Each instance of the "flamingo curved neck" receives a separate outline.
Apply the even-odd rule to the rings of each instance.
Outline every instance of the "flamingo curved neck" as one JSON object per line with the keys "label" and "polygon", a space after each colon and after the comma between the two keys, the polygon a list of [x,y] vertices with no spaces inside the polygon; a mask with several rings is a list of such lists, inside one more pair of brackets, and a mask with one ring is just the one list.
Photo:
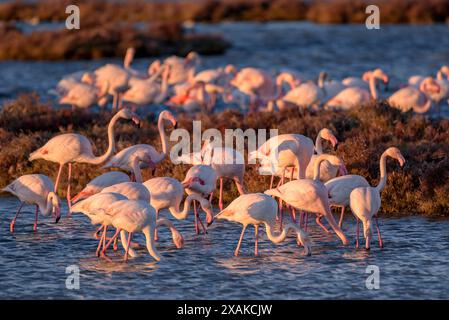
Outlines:
{"label": "flamingo curved neck", "polygon": [[168,139],[165,132],[164,120],[164,116],[162,115],[161,115],[158,120],[158,130],[159,132],[162,145],[162,159],[165,158],[166,155],[168,151],[167,152],[168,144]]}
{"label": "flamingo curved neck", "polygon": [[169,74],[168,70],[164,70],[164,72],[160,89],[160,92],[158,96],[156,97],[155,102],[156,103],[161,103],[166,99],[168,91],[168,82]]}
{"label": "flamingo curved neck", "polygon": [[321,131],[320,131],[317,136],[315,143],[315,149],[317,154],[320,155],[323,153],[322,142],[322,140]]}
{"label": "flamingo curved neck", "polygon": [[185,199],[184,204],[182,211],[178,208],[174,207],[170,207],[169,210],[172,215],[177,219],[179,220],[183,220],[187,218],[191,205],[192,201],[195,200],[199,201],[203,198],[195,194],[191,194],[193,195],[190,195]]}
{"label": "flamingo curved neck", "polygon": [[41,211],[44,215],[48,215],[52,211],[53,207],[53,199],[55,195],[54,193],[50,192],[47,196],[46,202],[45,206],[39,206],[39,207]]}
{"label": "flamingo curved neck", "polygon": [[155,260],[159,261],[160,259],[159,253],[158,252],[155,246],[154,239],[155,228],[154,227],[152,231],[150,228],[152,228],[149,226],[145,226],[142,231],[145,236],[147,249],[149,253]]}
{"label": "flamingo curved neck", "polygon": [[425,103],[421,105],[417,105],[413,107],[413,110],[416,112],[420,113],[424,113],[428,111],[431,108],[432,104],[432,100],[428,97],[426,93],[421,93],[423,94],[425,99]]}
{"label": "flamingo curved neck", "polygon": [[132,167],[136,182],[141,183],[143,182],[143,180],[139,163],[140,163],[140,160],[137,156],[133,161],[132,163]]}
{"label": "flamingo curved neck", "polygon": [[115,149],[114,124],[115,125],[118,120],[122,117],[121,115],[117,113],[113,117],[109,123],[108,128],[108,148],[106,152],[101,156],[95,157],[86,161],[87,163],[94,164],[100,164],[108,160],[112,155]]}
{"label": "flamingo curved neck", "polygon": [[387,177],[386,162],[387,154],[383,153],[380,159],[380,179],[378,184],[376,187],[376,189],[380,192],[385,186],[387,181]]}
{"label": "flamingo curved neck", "polygon": [[313,180],[319,180],[320,174],[320,170],[321,162],[326,161],[329,155],[327,154],[320,154],[316,159],[314,164],[314,168],[313,173],[314,171]]}
{"label": "flamingo curved neck", "polygon": [[293,230],[297,233],[297,228],[290,223],[287,223],[283,228],[282,232],[281,232],[277,234],[276,233],[273,229],[274,229],[270,224],[264,221],[265,222],[263,222],[266,228],[266,233],[269,240],[276,244],[283,242],[286,238],[289,230]]}

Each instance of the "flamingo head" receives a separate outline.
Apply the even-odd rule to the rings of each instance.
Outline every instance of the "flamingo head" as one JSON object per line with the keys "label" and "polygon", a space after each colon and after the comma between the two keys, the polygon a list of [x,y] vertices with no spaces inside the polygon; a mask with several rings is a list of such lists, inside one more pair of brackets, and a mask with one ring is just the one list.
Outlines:
{"label": "flamingo head", "polygon": [[405,159],[398,148],[394,147],[389,147],[385,152],[387,155],[397,160],[399,163],[401,167],[405,164]]}
{"label": "flamingo head", "polygon": [[326,128],[323,128],[319,133],[322,138],[326,140],[330,141],[333,147],[334,149],[338,143],[338,141],[337,139],[332,132],[332,131]]}
{"label": "flamingo head", "polygon": [[177,121],[173,114],[169,111],[167,110],[165,110],[161,112],[159,116],[160,119],[165,119],[171,122],[175,129],[177,128]]}
{"label": "flamingo head", "polygon": [[445,74],[448,79],[449,79],[449,66],[445,65],[440,68],[441,73]]}
{"label": "flamingo head", "polygon": [[422,92],[434,94],[438,94],[440,91],[440,85],[431,77],[426,77],[422,82],[420,86],[420,89]]}
{"label": "flamingo head", "polygon": [[172,231],[172,236],[173,242],[178,249],[182,248],[184,245],[184,239],[180,232],[178,230],[174,229]]}
{"label": "flamingo head", "polygon": [[47,198],[52,204],[52,214],[55,219],[55,224],[56,222],[57,224],[61,217],[61,203],[59,197],[53,192],[49,192]]}
{"label": "flamingo head", "polygon": [[132,120],[136,125],[140,126],[141,122],[141,121],[137,114],[130,110],[126,108],[121,110],[117,113],[117,114],[121,115],[119,116],[125,119]]}
{"label": "flamingo head", "polygon": [[206,220],[208,228],[214,221],[214,216],[211,204],[207,199],[201,198],[200,202],[201,208],[205,211],[206,215]]}
{"label": "flamingo head", "polygon": [[184,188],[190,188],[196,183],[197,183],[203,186],[205,184],[204,180],[198,177],[193,177],[183,181],[182,184]]}
{"label": "flamingo head", "polygon": [[149,154],[145,153],[142,157],[139,158],[140,161],[144,163],[152,170],[152,174],[154,175],[155,174],[156,166],[155,162],[154,162]]}
{"label": "flamingo head", "polygon": [[94,84],[96,80],[95,74],[94,74],[90,72],[86,72],[82,74],[81,82],[89,84],[94,85]]}
{"label": "flamingo head", "polygon": [[231,64],[229,64],[225,66],[224,70],[225,74],[236,74],[237,72],[237,70],[235,66]]}

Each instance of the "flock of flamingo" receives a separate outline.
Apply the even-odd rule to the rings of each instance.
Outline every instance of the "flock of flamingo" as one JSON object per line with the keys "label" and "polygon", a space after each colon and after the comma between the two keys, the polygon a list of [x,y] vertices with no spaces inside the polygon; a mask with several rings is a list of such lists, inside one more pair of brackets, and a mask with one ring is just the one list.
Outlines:
{"label": "flock of flamingo", "polygon": [[[305,106],[295,98],[308,99],[307,106],[320,107],[323,102],[327,108],[347,108],[351,104],[359,104],[372,97],[376,98],[376,80],[388,81],[388,76],[379,69],[364,73],[362,78],[348,78],[340,83],[326,80],[324,74],[320,75],[319,83],[303,82],[293,73],[282,72],[274,81],[264,71],[252,68],[245,68],[228,78],[236,70],[232,66],[195,73],[198,56],[192,53],[185,58],[173,57],[150,65],[147,77],[130,67],[133,54],[132,48],[126,54],[124,67],[108,64],[91,73],[84,73],[80,79],[65,78],[58,85],[57,92],[66,91],[61,99],[78,107],[87,107],[91,100],[104,105],[112,95],[115,112],[108,125],[108,148],[103,155],[95,156],[88,138],[75,132],[56,135],[29,156],[30,161],[41,159],[60,164],[55,183],[47,176],[40,174],[30,174],[19,177],[3,189],[19,198],[21,204],[10,224],[10,232],[14,232],[15,224],[24,204],[36,205],[34,230],[37,231],[39,210],[44,216],[52,216],[57,223],[61,216],[61,201],[57,193],[63,167],[68,165],[67,203],[69,216],[73,213],[83,213],[99,228],[95,234],[98,244],[95,255],[109,259],[106,253],[111,244],[116,251],[120,242],[125,252],[124,260],[137,256],[136,248],[140,244],[132,242],[133,234],[143,232],[148,252],[158,262],[161,258],[156,247],[159,236],[157,231],[161,225],[170,229],[174,245],[178,248],[184,247],[184,238],[171,220],[159,215],[163,212],[178,220],[185,220],[189,215],[193,204],[195,234],[205,233],[214,220],[226,220],[243,224],[243,229],[234,255],[238,255],[247,225],[253,225],[255,241],[254,255],[258,255],[259,226],[264,225],[268,239],[275,243],[283,242],[292,231],[296,235],[298,246],[303,246],[305,255],[311,255],[312,243],[308,235],[309,214],[315,214],[317,224],[327,233],[332,232],[323,224],[322,217],[345,246],[350,244],[342,228],[345,209],[349,206],[357,221],[356,247],[359,247],[359,222],[362,222],[366,249],[370,249],[372,229],[376,228],[380,248],[383,243],[376,215],[381,207],[381,192],[387,181],[387,158],[394,158],[403,167],[405,159],[397,147],[387,148],[380,157],[380,180],[376,186],[371,186],[363,176],[350,174],[341,158],[323,151],[325,140],[333,147],[339,142],[331,130],[324,128],[318,133],[315,142],[311,138],[295,133],[279,135],[268,140],[247,158],[258,160],[260,174],[271,175],[270,187],[262,193],[247,193],[244,183],[245,165],[244,156],[234,149],[217,145],[212,141],[205,142],[200,152],[182,155],[182,161],[192,164],[183,181],[170,177],[155,177],[143,182],[141,170],[147,168],[154,171],[160,162],[169,157],[169,144],[166,132],[168,122],[174,129],[178,122],[170,109],[160,112],[157,125],[162,145],[161,153],[151,144],[137,144],[116,152],[114,129],[120,119],[128,120],[140,125],[140,117],[130,108],[123,107],[123,101],[141,104],[165,101],[169,85],[175,94],[166,102],[170,105],[181,105],[189,110],[210,110],[218,102],[217,95],[211,100],[211,94],[222,93],[224,100],[230,101],[240,95],[256,111],[263,102],[280,107]],[[448,81],[441,78],[442,73],[449,77],[449,68],[445,67],[439,71],[439,79],[414,77],[413,83],[392,96],[389,100],[397,102],[400,108],[404,97],[417,103],[406,105],[418,112],[425,111],[428,101],[434,101],[430,93],[441,93],[444,84],[448,89]],[[87,163],[117,170],[103,173],[91,181],[75,196],[71,197],[72,166],[77,163]],[[223,179],[233,179],[240,195],[227,206],[223,206]],[[212,197],[217,188],[219,183],[219,212],[215,214],[212,205]],[[333,216],[331,207],[341,208],[339,223]],[[293,88],[283,96],[282,87],[284,80]],[[205,224],[200,217],[200,207],[205,214]],[[108,235],[108,229],[115,229],[113,236]],[[337,86],[346,86],[338,94]],[[284,221],[287,210],[291,219]],[[95,94],[89,95],[85,93],[91,90]]]}
{"label": "flock of flamingo", "polygon": [[246,67],[239,70],[233,65],[198,71],[200,59],[196,52],[191,52],[184,58],[172,56],[162,61],[156,60],[149,65],[147,72],[142,72],[131,67],[135,52],[134,48],[128,48],[122,66],[115,64],[107,64],[93,71],[80,71],[65,76],[51,92],[59,96],[59,104],[68,104],[75,108],[85,109],[97,104],[101,107],[106,107],[111,96],[113,111],[125,105],[133,108],[162,104],[172,110],[179,110],[191,112],[221,110],[227,108],[235,108],[245,111],[273,111],[291,108],[304,108],[338,110],[345,110],[368,103],[374,100],[386,100],[391,107],[397,108],[405,112],[411,110],[417,113],[432,113],[439,114],[441,107],[449,105],[449,66],[443,66],[438,70],[435,76],[415,75],[409,78],[407,83],[388,87],[389,77],[382,69],[367,70],[361,77],[348,77],[341,80],[329,79],[328,72],[321,72],[316,81],[309,80],[295,70],[284,70],[274,77],[268,72],[258,68]]}

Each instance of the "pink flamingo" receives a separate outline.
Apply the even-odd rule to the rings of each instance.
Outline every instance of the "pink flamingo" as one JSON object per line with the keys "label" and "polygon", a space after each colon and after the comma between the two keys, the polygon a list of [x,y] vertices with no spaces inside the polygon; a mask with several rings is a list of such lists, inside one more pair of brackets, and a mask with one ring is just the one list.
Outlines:
{"label": "pink flamingo", "polygon": [[332,228],[341,240],[344,245],[348,245],[348,240],[341,229],[335,221],[330,210],[327,190],[324,184],[319,180],[320,172],[320,163],[330,157],[326,154],[321,154],[315,162],[314,179],[301,179],[291,181],[276,188],[265,191],[265,194],[271,195],[280,198],[292,207],[301,211],[312,212],[318,215],[316,221],[324,230],[327,230],[320,221],[321,216],[324,216]]}
{"label": "pink flamingo", "polygon": [[258,256],[258,231],[261,224],[265,225],[267,235],[269,240],[276,244],[283,242],[286,238],[290,228],[297,234],[297,242],[303,245],[305,250],[305,255],[311,255],[311,242],[308,236],[298,225],[290,223],[286,224],[284,228],[280,234],[276,234],[274,230],[276,222],[277,208],[277,202],[269,196],[259,193],[241,195],[229,204],[230,205],[214,217],[219,220],[226,220],[241,223],[243,227],[239,241],[236,249],[234,255],[238,256],[246,227],[250,224],[254,225],[255,231],[255,245],[254,254]]}
{"label": "pink flamingo", "polygon": [[53,182],[46,176],[41,174],[30,174],[28,175],[24,175],[18,178],[1,190],[7,192],[8,192],[19,198],[21,203],[18,210],[10,224],[10,232],[13,233],[16,220],[24,204],[32,204],[36,206],[35,219],[33,230],[37,231],[39,209],[44,216],[52,214],[55,219],[56,224],[60,218],[60,201],[57,195],[53,192],[54,188]]}
{"label": "pink flamingo", "polygon": [[[150,157],[153,164],[156,165],[163,160],[164,160],[168,153],[168,139],[166,135],[164,121],[167,120],[171,122],[176,129],[177,121],[171,112],[164,110],[159,114],[158,123],[158,129],[162,145],[162,153],[159,153],[153,146],[146,144],[139,144],[131,146],[122,150],[118,153],[110,158],[102,168],[108,168],[115,167],[130,172],[134,172],[133,163],[136,159],[135,157],[138,156],[142,159],[146,156]],[[151,165],[148,161],[146,162],[139,162],[140,168],[145,168]]]}
{"label": "pink flamingo", "polygon": [[401,167],[405,164],[405,160],[400,151],[394,147],[390,147],[382,154],[380,162],[381,162],[380,171],[380,180],[377,186],[373,187],[372,186],[355,188],[350,195],[350,207],[357,220],[357,240],[356,245],[358,249],[359,243],[358,239],[359,231],[359,220],[362,221],[366,243],[365,247],[368,251],[370,248],[371,232],[372,218],[375,217],[376,221],[376,226],[379,242],[379,246],[383,248],[383,243],[378,223],[377,213],[381,205],[381,197],[380,193],[385,186],[387,181],[386,158],[389,157],[397,159]]}
{"label": "pink flamingo", "polygon": [[391,106],[401,110],[401,111],[405,112],[413,109],[414,112],[419,113],[424,113],[430,110],[432,106],[432,101],[430,97],[431,94],[436,94],[440,92],[440,87],[433,78],[428,77],[420,82],[419,89],[412,86],[405,87],[399,90],[389,97],[387,101]]}
{"label": "pink flamingo", "polygon": [[94,156],[91,143],[85,136],[73,133],[62,134],[52,138],[43,146],[30,154],[29,160],[43,159],[49,161],[59,163],[59,169],[55,185],[55,193],[57,191],[61,173],[64,165],[68,163],[68,176],[67,199],[69,207],[69,213],[71,208],[70,184],[72,169],[72,163],[87,163],[97,165],[107,161],[112,155],[115,148],[114,126],[120,118],[131,120],[138,124],[140,121],[136,114],[126,109],[123,109],[113,116],[108,126],[108,150],[101,156]]}
{"label": "pink flamingo", "polygon": [[151,198],[151,195],[147,188],[141,183],[137,182],[123,182],[105,188],[99,193],[118,193],[123,195],[130,200],[138,200],[150,202]]}
{"label": "pink flamingo", "polygon": [[131,75],[129,71],[122,67],[114,64],[107,64],[94,71],[95,81],[97,83],[102,83],[106,82],[109,84],[108,89],[108,93],[113,96],[113,101],[112,110],[119,110],[121,107],[121,95],[129,89],[129,82]]}
{"label": "pink flamingo", "polygon": [[[104,256],[106,250],[117,237],[119,233],[121,233],[122,241],[125,251],[124,261],[128,262],[128,255],[133,256],[134,253],[130,250],[131,241],[134,233],[141,232],[145,235],[147,249],[149,253],[156,261],[160,261],[161,258],[155,246],[154,234],[157,227],[161,225],[168,225],[172,232],[173,241],[176,245],[179,248],[183,246],[184,240],[179,232],[169,220],[162,218],[157,221],[155,209],[146,202],[133,200],[121,200],[113,203],[103,210],[111,217],[111,225],[116,228],[116,232],[106,245],[101,252]],[[125,235],[123,231],[129,232],[128,241],[125,241]]]}
{"label": "pink flamingo", "polygon": [[[156,218],[159,218],[160,211],[163,209],[168,209],[172,216],[179,220],[183,220],[187,218],[192,202],[195,201],[199,202],[201,207],[206,214],[206,221],[209,226],[213,221],[213,212],[209,201],[197,194],[191,194],[185,199],[183,209],[180,211],[180,206],[184,193],[184,186],[177,180],[170,177],[158,177],[147,180],[142,184],[147,188],[151,195],[150,205],[156,209]],[[156,231],[156,241],[157,239],[157,229]]]}
{"label": "pink flamingo", "polygon": [[[183,187],[188,195],[197,194],[204,198],[210,196],[216,188],[217,173],[211,166],[207,165],[195,165],[190,168],[186,174],[185,178],[182,182]],[[206,229],[203,224],[198,214],[198,213],[195,201],[194,203],[195,229],[196,233],[199,234],[199,222],[203,229],[204,233],[206,233]]]}
{"label": "pink flamingo", "polygon": [[108,172],[96,177],[87,184],[76,196],[72,198],[72,204],[73,204],[80,200],[84,199],[100,192],[105,188],[119,183],[125,182],[129,182],[130,180],[129,176],[123,172],[117,171],[111,171],[113,172]]}
{"label": "pink flamingo", "polygon": [[107,82],[100,88],[92,84],[84,83],[80,82],[75,84],[60,98],[59,103],[72,105],[72,111],[76,108],[86,109],[98,102],[107,95],[108,91],[108,84]]}

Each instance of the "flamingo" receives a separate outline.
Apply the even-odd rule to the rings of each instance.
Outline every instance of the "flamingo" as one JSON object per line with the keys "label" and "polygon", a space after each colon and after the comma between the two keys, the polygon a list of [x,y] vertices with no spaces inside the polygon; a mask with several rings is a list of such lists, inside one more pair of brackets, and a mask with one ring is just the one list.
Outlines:
{"label": "flamingo", "polygon": [[33,230],[37,231],[39,209],[44,216],[52,214],[55,219],[56,224],[60,218],[60,201],[57,195],[53,192],[54,188],[53,182],[47,176],[40,174],[30,174],[28,175],[24,175],[16,179],[1,190],[10,193],[19,198],[21,203],[19,208],[10,224],[10,232],[13,233],[16,220],[24,204],[32,204],[36,206],[35,219]]}
{"label": "flamingo", "polygon": [[131,200],[138,200],[150,202],[151,198],[151,195],[147,188],[141,183],[137,182],[123,182],[121,183],[115,184],[111,186],[105,188],[99,193],[118,193],[123,195]]}
{"label": "flamingo", "polygon": [[394,147],[389,147],[382,155],[380,161],[380,180],[377,186],[359,187],[354,189],[350,194],[350,199],[349,203],[352,211],[357,220],[357,239],[356,246],[359,246],[358,240],[359,230],[359,220],[362,221],[366,242],[365,247],[368,251],[370,249],[371,231],[372,218],[375,217],[376,221],[376,226],[379,242],[379,246],[383,248],[383,243],[378,223],[377,213],[381,205],[381,197],[380,193],[385,186],[387,181],[386,160],[389,157],[396,159],[399,163],[401,167],[405,164],[405,160],[400,151]]}
{"label": "flamingo", "polygon": [[[267,141],[255,151],[251,152],[249,156],[249,160],[260,159],[263,165],[269,164],[272,168],[271,173],[276,172],[276,166],[283,170],[281,181],[283,184],[285,173],[288,167],[298,167],[297,178],[304,178],[307,166],[314,152],[314,146],[313,141],[309,138],[299,134],[283,134],[271,138]],[[272,182],[274,177],[272,173]]]}
{"label": "flamingo", "polygon": [[[162,103],[166,99],[168,92],[168,82],[169,68],[164,66],[160,68],[158,72],[147,79],[133,78],[129,79],[130,88],[126,91],[124,93],[122,97],[123,101],[132,103],[138,105],[145,105],[153,103],[158,104]],[[162,83],[160,84],[155,81],[162,73]]]}
{"label": "flamingo", "polygon": [[[112,218],[120,211],[116,210],[108,211],[107,209],[113,204],[118,201],[128,200],[125,196],[115,193],[99,193],[84,200],[74,205],[74,212],[80,212],[88,216],[91,220],[92,224],[102,224],[103,233],[98,245],[96,253],[97,257],[101,255],[105,256],[106,244],[106,234],[108,226],[112,226]],[[166,219],[158,219],[156,222],[156,229],[163,225],[167,226],[170,230],[172,234],[172,238],[174,243],[177,248],[181,248],[184,244],[184,240],[182,236],[172,223]],[[133,257],[137,256],[133,249],[131,248],[130,243],[126,241],[126,236],[123,230],[120,233],[123,247]],[[100,249],[103,245],[103,250]],[[118,235],[119,230],[117,230]]]}
{"label": "flamingo", "polygon": [[162,65],[170,66],[170,74],[168,82],[171,85],[183,83],[191,81],[193,78],[196,68],[200,61],[198,54],[194,52],[190,52],[185,58],[181,58],[176,56],[172,56],[165,59]]}
{"label": "flamingo", "polygon": [[200,110],[207,111],[211,111],[214,107],[216,98],[214,94],[222,92],[221,88],[214,85],[208,84],[202,81],[198,81],[184,88],[182,92],[178,92],[177,94],[170,98],[169,105],[175,107],[181,107],[185,110],[190,112]]}
{"label": "flamingo", "polygon": [[323,229],[327,230],[320,221],[321,216],[324,216],[344,245],[348,245],[348,240],[341,229],[335,221],[330,210],[327,190],[324,184],[319,180],[320,172],[320,166],[321,162],[328,159],[330,155],[322,154],[317,159],[315,163],[314,174],[313,179],[301,179],[291,181],[276,188],[265,191],[265,194],[280,198],[292,207],[302,211],[312,212],[318,215],[316,221]]}
{"label": "flamingo", "polygon": [[195,82],[201,81],[208,84],[213,84],[221,86],[227,86],[230,80],[229,76],[236,73],[236,68],[232,65],[228,65],[224,68],[208,69],[197,73],[192,80]]}
{"label": "flamingo", "polygon": [[388,103],[393,107],[405,112],[413,109],[414,112],[419,113],[424,113],[428,111],[432,106],[432,101],[430,97],[431,94],[438,94],[440,90],[440,86],[436,83],[434,79],[430,77],[428,77],[421,81],[418,89],[412,86],[409,86],[401,89],[396,92],[388,98]]}
{"label": "flamingo", "polygon": [[57,192],[61,173],[64,165],[68,163],[68,176],[67,199],[70,214],[71,201],[70,197],[70,184],[72,169],[72,163],[87,163],[97,165],[107,161],[112,155],[115,149],[114,126],[117,121],[121,118],[131,120],[139,125],[139,119],[136,114],[124,108],[114,115],[110,121],[108,127],[108,149],[103,155],[96,157],[92,151],[92,146],[88,139],[82,135],[73,133],[61,134],[52,138],[43,146],[30,154],[29,159],[31,161],[38,159],[42,159],[53,162],[59,163],[59,169],[55,185],[55,192]]}
{"label": "flamingo", "polygon": [[303,245],[306,255],[311,255],[311,242],[308,236],[298,225],[290,223],[286,224],[284,228],[280,234],[276,234],[274,231],[277,212],[277,204],[275,200],[269,196],[261,193],[243,194],[237,198],[226,208],[220,212],[214,217],[218,220],[226,220],[241,223],[243,227],[239,241],[236,249],[234,255],[238,256],[246,227],[250,224],[254,225],[255,231],[255,244],[254,255],[258,256],[258,231],[261,224],[265,225],[267,236],[269,240],[276,244],[283,242],[286,238],[289,230],[292,229],[297,235],[297,241]]}
{"label": "flamingo", "polygon": [[373,74],[377,74],[378,75],[385,80],[384,82],[387,86],[390,78],[384,73],[382,69],[378,68],[371,71],[371,70],[364,72],[361,78],[355,77],[349,77],[342,80],[342,84],[343,84],[347,87],[358,87],[366,90],[370,90],[369,84],[370,80],[370,78]]}
{"label": "flamingo", "polygon": [[[158,177],[147,180],[142,184],[147,188],[151,195],[150,205],[156,209],[156,217],[158,220],[161,209],[168,209],[172,216],[179,220],[183,220],[187,218],[192,202],[195,201],[199,202],[201,207],[206,214],[206,221],[209,226],[213,221],[213,212],[209,201],[197,194],[190,194],[185,200],[183,209],[180,211],[180,206],[184,193],[184,187],[178,180],[170,177]],[[157,229],[156,231],[156,241],[157,239]]]}
{"label": "flamingo", "polygon": [[113,103],[112,110],[117,110],[121,108],[121,94],[129,89],[129,82],[131,75],[126,69],[120,66],[113,64],[107,64],[99,68],[94,71],[95,81],[97,83],[102,83],[106,82],[109,84],[108,89],[108,93],[113,96]]}
{"label": "flamingo", "polygon": [[73,85],[59,100],[59,104],[68,104],[72,105],[72,110],[76,108],[86,109],[90,107],[101,100],[107,95],[108,91],[108,81],[103,86],[99,88],[95,85],[81,82]]}
{"label": "flamingo", "polygon": [[207,140],[203,146],[201,152],[202,163],[204,164],[211,165],[220,181],[219,198],[219,206],[220,210],[223,210],[223,178],[227,178],[233,180],[240,195],[245,194],[244,187],[245,160],[242,154],[238,151],[232,148],[228,147],[215,146],[213,143]]}
{"label": "flamingo", "polygon": [[80,200],[84,199],[100,192],[105,188],[119,183],[125,182],[129,182],[130,180],[129,176],[123,172],[117,171],[111,171],[113,172],[108,172],[98,176],[89,182],[87,184],[76,196],[72,198],[72,204],[73,204]]}
{"label": "flamingo", "polygon": [[[155,165],[164,160],[168,152],[168,139],[165,132],[164,120],[170,121],[176,129],[177,121],[171,112],[164,110],[159,114],[158,123],[158,129],[162,145],[162,153],[157,152],[153,146],[146,144],[139,144],[131,146],[122,150],[118,153],[110,158],[108,162],[106,162],[103,168],[110,168],[115,167],[129,172],[133,172],[133,162],[136,158],[134,157],[138,156],[142,159],[146,155],[151,158],[151,162]],[[145,162],[140,162],[140,168],[147,168],[151,163],[147,161]]]}
{"label": "flamingo", "polygon": [[[333,148],[335,148],[338,143],[337,139],[332,132],[332,131],[324,127],[318,134],[316,139],[315,146],[316,154],[312,155],[309,163],[306,169],[306,178],[313,179],[313,173],[314,165],[315,161],[319,155],[323,154],[322,141],[323,139],[331,142]],[[326,160],[321,163],[320,174],[320,179],[323,183],[337,176],[338,172],[342,175],[348,174],[347,173],[346,167],[337,164],[342,163],[342,159],[336,159],[337,157],[333,156],[329,157],[330,161]]]}
{"label": "flamingo", "polygon": [[325,185],[328,191],[330,205],[336,207],[340,207],[341,211],[339,223],[340,228],[342,227],[345,209],[349,204],[349,196],[352,190],[358,187],[365,187],[370,186],[368,182],[364,177],[357,175],[341,175],[343,176],[336,177],[325,182]]}
{"label": "flamingo", "polygon": [[[117,237],[120,232],[125,251],[124,261],[128,262],[128,255],[134,256],[134,254],[130,249],[131,241],[134,233],[141,232],[145,235],[148,253],[157,261],[161,261],[161,258],[155,246],[154,234],[157,227],[161,225],[168,225],[172,232],[173,241],[178,248],[183,246],[184,240],[179,232],[168,219],[162,219],[156,220],[156,213],[154,208],[144,201],[130,200],[120,200],[113,203],[103,210],[110,216],[111,225],[117,229],[115,234],[101,251],[104,256],[106,250]],[[125,237],[123,231],[129,232],[128,241],[124,241]]]}
{"label": "flamingo", "polygon": [[385,84],[389,81],[388,77],[379,69],[375,69],[369,76],[369,87],[370,91],[359,87],[349,87],[343,90],[327,102],[326,107],[331,110],[345,110],[368,103],[371,98],[376,100],[378,97],[376,86],[376,82],[378,79],[382,80]]}
{"label": "flamingo", "polygon": [[[185,190],[188,195],[197,194],[204,198],[210,196],[216,188],[217,173],[211,166],[207,165],[195,165],[190,168],[186,174],[185,179],[181,182]],[[206,233],[206,230],[199,217],[195,201],[194,203],[195,229],[196,233],[199,234],[199,223],[201,223],[204,233]]]}

